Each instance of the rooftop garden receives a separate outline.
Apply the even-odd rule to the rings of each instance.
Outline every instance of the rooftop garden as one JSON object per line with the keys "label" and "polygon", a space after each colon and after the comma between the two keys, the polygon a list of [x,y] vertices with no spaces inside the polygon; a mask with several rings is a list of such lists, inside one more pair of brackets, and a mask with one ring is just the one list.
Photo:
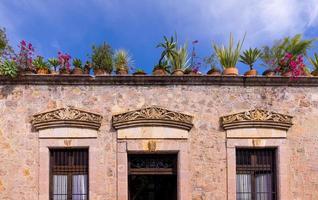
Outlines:
{"label": "rooftop garden", "polygon": [[[174,36],[168,37],[164,36],[162,41],[153,47],[161,50],[157,63],[154,67],[151,75],[160,76],[206,75],[200,72],[202,64],[209,67],[206,76],[238,76],[239,72],[236,66],[238,62],[245,64],[246,68],[246,72],[241,75],[248,76],[261,76],[254,67],[256,62],[266,66],[267,70],[261,73],[264,76],[284,76],[293,78],[303,76],[318,76],[318,53],[315,53],[313,57],[308,57],[308,52],[316,41],[316,39],[305,39],[299,34],[292,37],[287,37],[277,41],[271,46],[265,46],[261,48],[250,47],[244,50],[242,49],[246,36],[236,41],[230,33],[228,44],[219,44],[213,43],[211,48],[212,54],[201,59],[196,55],[195,48],[197,41],[192,41],[192,50],[190,53],[188,44],[179,42],[176,33]],[[120,49],[114,50],[110,45],[105,42],[101,44],[92,46],[92,49],[85,61],[61,51],[57,52],[56,57],[50,58],[45,58],[38,54],[32,43],[22,40],[16,51],[10,46],[4,29],[0,29],[0,75],[13,78],[17,78],[22,75],[30,74],[39,75],[88,75],[92,76],[119,75],[133,75],[140,76],[147,75],[143,69],[134,67],[134,61],[132,55],[126,49]]]}

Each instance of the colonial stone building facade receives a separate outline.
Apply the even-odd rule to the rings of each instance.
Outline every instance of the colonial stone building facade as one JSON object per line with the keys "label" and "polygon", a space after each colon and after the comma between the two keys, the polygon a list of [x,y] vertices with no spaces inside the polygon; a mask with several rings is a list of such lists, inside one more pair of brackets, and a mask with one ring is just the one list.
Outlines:
{"label": "colonial stone building facade", "polygon": [[285,77],[247,77],[167,76],[103,76],[99,77],[77,76],[46,76],[28,75],[13,80],[0,77],[0,200],[9,200],[87,199],[94,200],[162,199],[167,200],[223,200],[246,199],[313,200],[318,199],[318,79],[306,77],[293,80]]}

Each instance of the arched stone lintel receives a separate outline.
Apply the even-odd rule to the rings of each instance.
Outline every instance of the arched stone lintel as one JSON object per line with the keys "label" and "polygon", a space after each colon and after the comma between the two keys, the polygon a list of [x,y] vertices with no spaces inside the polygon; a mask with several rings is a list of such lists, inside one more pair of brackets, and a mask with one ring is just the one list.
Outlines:
{"label": "arched stone lintel", "polygon": [[145,108],[133,111],[123,113],[115,115],[113,115],[112,119],[112,123],[113,127],[117,130],[122,129],[136,127],[152,127],[156,126],[163,127],[168,127],[186,130],[189,131],[193,126],[193,117],[189,115],[164,109],[156,106]]}
{"label": "arched stone lintel", "polygon": [[102,116],[98,114],[87,111],[80,109],[75,108],[71,106],[66,107],[52,110],[36,114],[32,116],[31,123],[32,125],[37,131],[50,128],[59,128],[63,127],[74,128],[82,128],[98,130],[101,126]]}
{"label": "arched stone lintel", "polygon": [[293,117],[288,115],[278,113],[259,109],[257,109],[253,110],[247,111],[221,117],[221,121],[223,129],[226,130],[234,129],[247,128],[266,128],[284,130],[286,131],[293,125],[292,120]]}

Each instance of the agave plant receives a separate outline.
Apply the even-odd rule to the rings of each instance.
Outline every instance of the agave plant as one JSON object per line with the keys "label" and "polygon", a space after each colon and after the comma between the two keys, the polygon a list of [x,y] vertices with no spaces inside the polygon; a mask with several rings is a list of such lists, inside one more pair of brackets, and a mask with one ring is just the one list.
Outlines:
{"label": "agave plant", "polygon": [[0,63],[0,75],[8,76],[12,78],[16,77],[18,74],[18,70],[17,63],[15,61],[11,60],[6,60],[4,61],[2,62],[4,63]]}
{"label": "agave plant", "polygon": [[260,58],[262,54],[260,50],[256,48],[252,49],[252,48],[249,49],[244,51],[242,56],[241,54],[240,57],[240,62],[241,62],[249,66],[251,71],[252,69],[253,71],[253,66],[255,62],[256,62],[258,58]]}
{"label": "agave plant", "polygon": [[116,51],[114,55],[114,63],[116,71],[123,70],[128,70],[128,66],[132,64],[133,62],[131,55],[125,50],[124,49],[120,49]]}
{"label": "agave plant", "polygon": [[185,43],[185,45],[180,47],[176,52],[175,56],[170,59],[170,61],[172,68],[173,72],[175,70],[183,70],[183,71],[189,68],[190,66],[190,60],[187,49],[187,45]]}
{"label": "agave plant", "polygon": [[314,58],[309,58],[310,63],[312,64],[315,69],[315,71],[318,71],[318,55],[316,52],[314,55]]}
{"label": "agave plant", "polygon": [[219,46],[213,43],[213,47],[218,58],[220,63],[224,69],[226,68],[230,68],[235,67],[238,61],[240,56],[240,52],[245,39],[245,34],[242,41],[238,41],[238,42],[235,47],[234,44],[234,40],[232,34],[230,34],[229,45],[228,47],[223,46],[225,45]]}
{"label": "agave plant", "polygon": [[165,35],[164,38],[164,42],[161,43],[157,45],[157,48],[162,48],[163,50],[160,57],[159,62],[157,66],[157,67],[162,65],[162,63],[165,58],[169,60],[173,59],[177,56],[177,52],[176,50],[177,44],[174,37],[172,35],[170,39],[170,41]]}
{"label": "agave plant", "polygon": [[74,59],[73,60],[73,66],[77,68],[81,68],[82,70],[82,61],[80,59],[76,58]]}
{"label": "agave plant", "polygon": [[44,58],[41,56],[37,56],[33,61],[32,63],[35,67],[37,69],[49,69],[48,63],[45,61],[44,62]]}

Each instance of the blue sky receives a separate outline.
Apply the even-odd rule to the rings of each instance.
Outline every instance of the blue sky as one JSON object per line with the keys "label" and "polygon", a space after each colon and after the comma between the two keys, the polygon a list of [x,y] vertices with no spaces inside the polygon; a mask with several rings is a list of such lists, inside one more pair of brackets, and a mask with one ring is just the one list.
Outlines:
{"label": "blue sky", "polygon": [[[77,57],[86,60],[93,44],[99,44],[106,40],[114,49],[125,48],[133,55],[135,68],[142,68],[149,72],[157,62],[160,56],[160,50],[154,47],[162,40],[163,34],[168,36],[177,32],[179,41],[188,42],[190,47],[193,40],[199,40],[197,47],[197,54],[201,57],[209,55],[212,51],[212,42],[223,43],[227,42],[230,31],[234,34],[235,38],[240,38],[247,32],[244,48],[251,47],[260,47],[266,44],[271,44],[273,40],[298,33],[302,33],[306,37],[318,37],[318,0],[189,0],[65,0],[61,1],[45,0],[0,0],[0,26],[5,27],[12,46],[16,47],[19,41],[24,39],[33,43],[37,54],[47,57],[55,57],[59,50],[69,53],[73,58]],[[240,64],[239,68],[242,74],[248,68]],[[318,52],[317,44],[311,52]],[[207,71],[206,67],[201,71]],[[257,69],[263,70],[262,66]]]}

